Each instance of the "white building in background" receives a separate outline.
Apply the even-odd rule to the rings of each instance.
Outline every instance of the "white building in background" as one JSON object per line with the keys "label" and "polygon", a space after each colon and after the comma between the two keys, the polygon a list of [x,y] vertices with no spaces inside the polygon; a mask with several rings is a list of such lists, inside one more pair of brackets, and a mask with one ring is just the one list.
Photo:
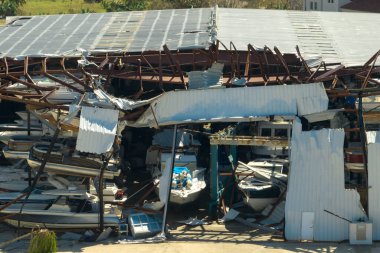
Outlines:
{"label": "white building in background", "polygon": [[304,0],[303,3],[303,10],[308,11],[329,11],[336,12],[341,11],[341,7],[351,2],[351,0]]}

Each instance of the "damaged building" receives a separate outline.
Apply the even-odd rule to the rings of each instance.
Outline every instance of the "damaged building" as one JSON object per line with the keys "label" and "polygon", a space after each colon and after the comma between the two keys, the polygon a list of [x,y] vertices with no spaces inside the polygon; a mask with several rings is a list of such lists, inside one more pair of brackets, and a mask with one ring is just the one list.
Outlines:
{"label": "damaged building", "polygon": [[[13,178],[1,179],[0,188],[7,191],[0,199],[1,220],[18,227],[16,219],[30,225],[16,209],[28,214],[28,203],[54,211],[58,204],[47,196],[70,195],[70,189],[76,191],[77,213],[87,210],[93,222],[80,225],[101,230],[110,227],[138,238],[166,231],[167,215],[177,205],[196,203],[206,209],[209,219],[236,220],[239,224],[272,234],[280,234],[287,240],[343,241],[354,238],[363,243],[380,239],[378,163],[380,121],[378,100],[380,79],[378,64],[380,35],[373,25],[380,16],[360,13],[328,13],[215,8],[70,15],[54,15],[12,18],[0,32],[6,38],[0,42],[0,92],[1,106],[14,106],[13,102],[24,104],[27,112],[18,112],[23,121],[1,126],[2,152],[9,161],[27,159],[29,173],[17,187]],[[10,195],[11,191],[21,194],[22,187],[38,188],[50,183],[43,204],[31,190],[25,195]],[[62,217],[62,223],[50,224],[52,229],[68,226]],[[19,202],[26,195],[26,202]],[[65,209],[65,216],[72,211]]]}

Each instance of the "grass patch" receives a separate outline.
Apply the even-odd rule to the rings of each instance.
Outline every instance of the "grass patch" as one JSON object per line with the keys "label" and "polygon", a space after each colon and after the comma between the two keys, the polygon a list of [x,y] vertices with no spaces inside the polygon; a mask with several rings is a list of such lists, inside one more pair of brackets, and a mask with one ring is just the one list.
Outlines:
{"label": "grass patch", "polygon": [[27,0],[25,4],[18,9],[18,15],[36,15],[59,14],[64,14],[83,13],[94,12],[92,13],[106,12],[106,10],[102,7],[100,3],[87,3],[83,0]]}

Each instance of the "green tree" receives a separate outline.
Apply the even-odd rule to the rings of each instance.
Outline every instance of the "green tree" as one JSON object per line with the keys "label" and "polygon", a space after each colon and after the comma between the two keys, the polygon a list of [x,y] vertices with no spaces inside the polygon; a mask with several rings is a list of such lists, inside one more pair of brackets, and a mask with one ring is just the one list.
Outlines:
{"label": "green tree", "polygon": [[16,12],[18,8],[26,2],[25,0],[0,0],[0,16],[3,17],[8,16],[12,16],[16,15]]}
{"label": "green tree", "polygon": [[148,0],[102,0],[101,3],[104,9],[105,9],[109,12],[126,11],[139,10],[143,10],[147,9],[148,4]]}

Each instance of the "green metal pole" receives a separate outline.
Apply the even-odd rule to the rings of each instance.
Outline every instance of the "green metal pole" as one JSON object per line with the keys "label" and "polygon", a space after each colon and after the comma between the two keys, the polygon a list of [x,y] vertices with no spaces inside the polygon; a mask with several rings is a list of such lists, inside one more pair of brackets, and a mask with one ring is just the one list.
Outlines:
{"label": "green metal pole", "polygon": [[216,215],[216,208],[218,204],[218,183],[219,185],[218,178],[218,145],[211,145],[210,149],[211,153],[211,201],[209,205],[209,211],[210,217],[215,217]]}

